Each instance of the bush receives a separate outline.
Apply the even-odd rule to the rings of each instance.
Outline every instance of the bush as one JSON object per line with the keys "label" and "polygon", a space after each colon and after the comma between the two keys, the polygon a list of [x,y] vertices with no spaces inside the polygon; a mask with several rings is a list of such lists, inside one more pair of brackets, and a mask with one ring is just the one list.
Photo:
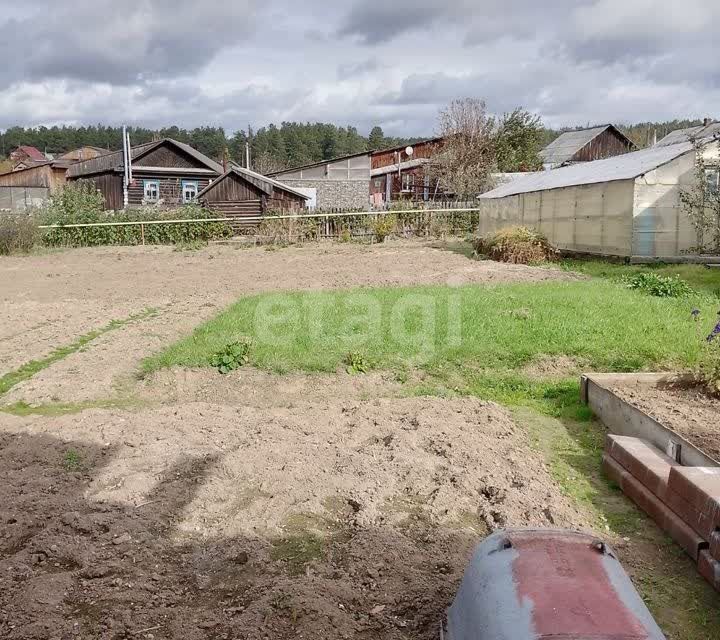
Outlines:
{"label": "bush", "polygon": [[670,298],[678,298],[687,297],[695,294],[695,292],[689,284],[678,276],[674,277],[661,276],[654,273],[643,272],[625,278],[624,281],[627,288],[644,292],[655,297]]}
{"label": "bush", "polygon": [[[49,246],[73,246],[129,245],[148,244],[180,244],[189,245],[229,236],[233,232],[226,223],[208,222],[189,222],[184,223],[138,225],[47,229],[43,235],[43,243]],[[214,213],[195,205],[186,205],[177,209],[167,210],[156,207],[146,207],[115,212],[105,211],[103,196],[89,183],[78,182],[67,185],[50,200],[43,214],[43,225],[64,225],[84,223],[150,221],[156,220],[203,219],[217,217]]]}
{"label": "bush", "polygon": [[397,224],[397,219],[395,215],[391,214],[379,215],[373,222],[372,229],[377,242],[383,242],[389,235],[395,231]]}
{"label": "bush", "polygon": [[356,374],[367,373],[369,366],[364,355],[359,352],[351,352],[346,355],[344,360],[347,373],[352,374]]}
{"label": "bush", "polygon": [[214,354],[210,359],[210,365],[217,368],[221,374],[225,374],[238,368],[249,362],[249,354],[252,342],[248,339],[242,339],[229,344],[222,350]]}
{"label": "bush", "polygon": [[14,252],[28,252],[34,247],[38,240],[39,236],[39,232],[37,220],[32,216],[27,214],[11,215],[0,214],[0,255],[8,255]]}
{"label": "bush", "polygon": [[526,227],[512,226],[501,230],[491,235],[474,239],[473,246],[476,254],[498,261],[519,264],[530,264],[557,260],[559,256],[559,251],[553,247],[542,233]]}

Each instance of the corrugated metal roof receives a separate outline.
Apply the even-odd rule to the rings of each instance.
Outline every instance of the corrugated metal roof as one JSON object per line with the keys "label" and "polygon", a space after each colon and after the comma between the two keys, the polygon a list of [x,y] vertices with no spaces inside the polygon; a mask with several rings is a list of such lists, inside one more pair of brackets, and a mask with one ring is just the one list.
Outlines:
{"label": "corrugated metal roof", "polygon": [[670,146],[654,147],[605,159],[575,164],[565,167],[531,174],[525,177],[519,177],[511,182],[479,196],[484,199],[492,199],[538,191],[636,178],[673,160],[694,149],[691,143],[682,143]]}
{"label": "corrugated metal roof", "polygon": [[657,142],[656,147],[667,146],[683,142],[687,142],[694,139],[699,140],[710,139],[717,135],[720,135],[720,121],[706,125],[701,125],[673,131]]}
{"label": "corrugated metal roof", "polygon": [[[119,150],[99,157],[75,164],[68,171],[68,177],[76,177],[104,172],[118,168],[122,168],[123,162],[123,151]],[[131,150],[132,161],[137,159],[151,150],[165,143],[169,143],[177,147],[210,169],[219,174],[223,174],[223,167],[189,145],[172,139],[167,138],[162,140],[133,146]]]}
{"label": "corrugated metal roof", "polygon": [[581,149],[599,135],[613,125],[604,125],[597,127],[575,131],[569,131],[562,134],[545,148],[539,154],[544,164],[561,164],[568,161]]}
{"label": "corrugated metal roof", "polygon": [[298,166],[291,167],[286,169],[270,172],[270,176],[280,176],[286,173],[291,173],[302,170],[320,166],[354,158],[364,156],[370,157],[371,152],[367,151],[364,151],[337,157],[329,159]]}
{"label": "corrugated metal roof", "polygon": [[38,162],[43,162],[48,159],[40,150],[33,146],[27,145],[22,145],[17,147],[16,151],[21,151],[27,155],[31,159]]}

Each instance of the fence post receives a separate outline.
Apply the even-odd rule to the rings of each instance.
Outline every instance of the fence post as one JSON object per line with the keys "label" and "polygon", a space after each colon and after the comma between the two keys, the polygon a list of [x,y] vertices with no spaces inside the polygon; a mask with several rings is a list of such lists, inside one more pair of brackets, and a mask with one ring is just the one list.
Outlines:
{"label": "fence post", "polygon": [[141,241],[143,246],[145,245],[145,241],[144,224],[142,224],[140,225],[141,233]]}

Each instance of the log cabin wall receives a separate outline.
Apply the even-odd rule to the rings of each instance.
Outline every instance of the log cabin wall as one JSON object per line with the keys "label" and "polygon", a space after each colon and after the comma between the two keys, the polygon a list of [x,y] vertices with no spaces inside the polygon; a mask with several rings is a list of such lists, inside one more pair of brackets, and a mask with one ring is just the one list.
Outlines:
{"label": "log cabin wall", "polygon": [[[159,185],[159,205],[170,206],[183,204],[182,197],[182,181],[192,181],[198,184],[197,193],[201,191],[210,184],[210,177],[205,174],[198,175],[184,174],[181,177],[177,176],[157,175],[150,173],[139,172],[135,167],[133,176],[134,182],[128,188],[128,203],[130,207],[136,207],[154,203],[144,201],[145,187],[145,181],[157,181]],[[122,196],[122,176],[120,176],[121,198]]]}

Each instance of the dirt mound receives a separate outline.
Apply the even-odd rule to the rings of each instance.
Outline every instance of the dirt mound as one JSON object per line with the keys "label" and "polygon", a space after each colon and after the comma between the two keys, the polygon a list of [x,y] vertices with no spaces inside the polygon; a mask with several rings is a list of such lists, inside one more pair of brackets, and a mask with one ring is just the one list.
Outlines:
{"label": "dirt mound", "polygon": [[453,596],[474,543],[490,529],[501,526],[544,525],[587,528],[588,523],[561,494],[537,454],[528,448],[526,435],[499,406],[475,400],[416,399],[297,402],[268,408],[192,403],[133,413],[94,411],[53,419],[0,417],[0,635],[9,638],[257,638],[357,638],[435,638],[441,614]]}

